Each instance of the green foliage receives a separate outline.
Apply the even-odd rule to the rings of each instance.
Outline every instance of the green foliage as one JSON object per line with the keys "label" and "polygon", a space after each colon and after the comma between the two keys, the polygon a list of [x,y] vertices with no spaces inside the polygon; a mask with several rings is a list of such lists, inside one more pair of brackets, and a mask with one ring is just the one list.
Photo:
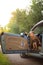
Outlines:
{"label": "green foliage", "polygon": [[17,18],[17,23],[19,26],[19,31],[22,32],[27,31],[27,15],[25,10],[20,10],[22,11],[18,10],[17,11],[17,16],[16,14]]}
{"label": "green foliage", "polygon": [[[31,0],[34,2],[32,6],[31,7],[32,14],[33,18],[32,16],[33,22],[37,23],[35,22],[38,22],[43,19],[43,16],[41,12],[43,9],[43,3],[42,5],[43,1],[41,0]],[[31,13],[31,12],[30,11],[30,13]]]}
{"label": "green foliage", "polygon": [[29,32],[32,26],[36,23],[43,19],[43,14],[41,12],[43,9],[43,1],[41,0],[32,0],[32,5],[30,6],[31,8],[28,13],[29,14],[25,13],[28,11],[24,10],[21,10],[17,9],[16,11],[12,12],[12,16],[7,26],[9,28],[10,28],[9,32],[16,33],[25,32],[25,31]]}
{"label": "green foliage", "polygon": [[0,65],[11,65],[11,64],[6,56],[7,55],[2,54],[1,52],[0,54]]}

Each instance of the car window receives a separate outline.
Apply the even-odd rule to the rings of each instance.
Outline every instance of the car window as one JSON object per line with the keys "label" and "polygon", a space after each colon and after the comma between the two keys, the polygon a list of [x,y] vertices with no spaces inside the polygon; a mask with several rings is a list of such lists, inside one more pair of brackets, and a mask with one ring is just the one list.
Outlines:
{"label": "car window", "polygon": [[43,31],[43,26],[39,26],[41,27],[37,27],[34,29],[34,33],[37,34],[42,33]]}

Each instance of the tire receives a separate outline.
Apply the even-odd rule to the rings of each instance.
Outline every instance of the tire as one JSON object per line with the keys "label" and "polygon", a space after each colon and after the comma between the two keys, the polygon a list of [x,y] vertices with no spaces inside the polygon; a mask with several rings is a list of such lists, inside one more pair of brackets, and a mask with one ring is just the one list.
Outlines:
{"label": "tire", "polygon": [[27,56],[29,56],[24,53],[20,54],[20,57],[23,58],[27,58]]}

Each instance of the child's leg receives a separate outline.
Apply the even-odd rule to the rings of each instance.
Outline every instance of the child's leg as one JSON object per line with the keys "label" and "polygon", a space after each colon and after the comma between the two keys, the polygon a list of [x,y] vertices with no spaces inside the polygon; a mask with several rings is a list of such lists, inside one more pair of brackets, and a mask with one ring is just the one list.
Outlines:
{"label": "child's leg", "polygon": [[33,49],[36,50],[37,50],[37,43],[35,42],[33,42]]}

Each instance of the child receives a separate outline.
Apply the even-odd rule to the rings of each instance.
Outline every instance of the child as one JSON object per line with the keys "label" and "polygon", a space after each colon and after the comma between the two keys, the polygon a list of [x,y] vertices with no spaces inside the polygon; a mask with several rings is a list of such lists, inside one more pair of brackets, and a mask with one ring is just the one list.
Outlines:
{"label": "child", "polygon": [[29,34],[30,38],[30,45],[31,49],[36,50],[38,50],[38,46],[40,45],[40,41],[38,37],[35,35],[34,34],[32,30]]}

